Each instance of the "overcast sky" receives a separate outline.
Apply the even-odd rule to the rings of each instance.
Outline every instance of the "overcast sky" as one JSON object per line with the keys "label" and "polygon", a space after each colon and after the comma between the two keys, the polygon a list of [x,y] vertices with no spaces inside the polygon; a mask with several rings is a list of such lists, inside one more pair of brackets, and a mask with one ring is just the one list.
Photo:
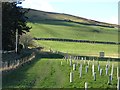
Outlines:
{"label": "overcast sky", "polygon": [[96,20],[110,23],[114,23],[117,24],[118,22],[118,1],[120,0],[25,0],[22,5],[25,8],[29,8],[45,11],[54,12],[70,14],[86,18],[91,19],[92,19]]}

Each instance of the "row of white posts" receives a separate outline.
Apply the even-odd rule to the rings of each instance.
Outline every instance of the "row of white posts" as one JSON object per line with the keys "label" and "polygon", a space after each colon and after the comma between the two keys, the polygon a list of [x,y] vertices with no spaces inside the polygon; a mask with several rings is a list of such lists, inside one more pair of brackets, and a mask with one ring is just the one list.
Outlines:
{"label": "row of white posts", "polygon": [[9,61],[2,62],[2,60],[0,63],[2,63],[2,67],[0,67],[0,71],[5,71],[14,69],[23,64],[30,61],[34,58],[35,58],[35,54],[33,52],[31,55],[21,59]]}
{"label": "row of white posts", "polygon": [[[106,73],[105,71],[106,75],[107,75],[108,75],[108,85],[109,85],[112,83],[114,68],[114,64],[112,64],[111,73],[109,75],[108,74],[108,71],[110,67],[110,61],[108,61],[105,68]],[[73,71],[76,70],[76,66],[78,65],[78,60],[80,58],[76,57],[73,59],[74,60],[76,60],[77,61],[76,65],[74,62],[73,64],[72,58],[70,55],[70,58],[65,57],[66,62],[67,60],[67,65],[69,62],[69,65],[73,67]],[[96,74],[95,70],[94,59],[93,60],[92,69],[92,73],[94,80],[95,82],[96,80]],[[117,90],[120,90],[120,84],[119,86],[120,82],[119,71],[119,67],[117,67],[117,77],[118,81],[117,86]],[[102,76],[103,70],[104,69],[100,68],[100,65],[98,61],[98,71],[100,75],[101,76]],[[81,79],[82,75],[82,64],[81,62],[79,69],[79,76]],[[88,71],[90,60],[88,60],[87,65],[85,68],[85,72],[88,73]],[[73,81],[73,73],[71,70],[70,75],[70,83],[74,82]],[[88,84],[89,83],[85,82],[85,90],[87,90],[88,86]],[[86,58],[83,58],[82,56],[81,60],[84,60],[84,65],[86,62]],[[62,62],[61,60],[61,64],[62,66]]]}

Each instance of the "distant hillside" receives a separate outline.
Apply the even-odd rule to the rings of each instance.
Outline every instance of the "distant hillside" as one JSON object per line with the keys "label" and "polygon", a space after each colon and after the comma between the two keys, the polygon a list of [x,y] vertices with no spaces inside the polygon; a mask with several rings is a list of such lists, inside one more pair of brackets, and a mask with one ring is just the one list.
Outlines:
{"label": "distant hillside", "polygon": [[93,20],[80,17],[67,14],[61,13],[48,12],[42,11],[31,9],[30,9],[29,13],[26,15],[29,17],[29,21],[31,22],[35,22],[48,21],[46,20],[51,21],[63,21],[72,22],[80,24],[90,25],[99,26],[107,27],[114,28],[118,27],[118,25],[114,24],[104,23],[106,22],[101,22]]}

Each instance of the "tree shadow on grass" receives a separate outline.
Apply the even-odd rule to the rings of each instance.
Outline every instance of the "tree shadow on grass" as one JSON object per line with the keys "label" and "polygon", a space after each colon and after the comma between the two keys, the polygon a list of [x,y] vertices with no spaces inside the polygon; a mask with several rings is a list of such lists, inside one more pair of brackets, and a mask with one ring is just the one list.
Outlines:
{"label": "tree shadow on grass", "polygon": [[34,78],[32,78],[36,76],[34,74],[33,77],[31,76],[32,77],[28,80],[27,80],[29,73],[27,71],[31,68],[42,58],[50,58],[48,59],[52,58],[56,59],[54,58],[58,59],[59,57],[59,59],[63,58],[63,55],[53,53],[49,52],[37,52],[36,56],[32,61],[28,62],[14,70],[7,72],[4,74],[3,73],[2,80],[2,85],[3,89],[8,89],[17,88],[21,87],[19,88],[32,88],[34,86],[36,79]]}

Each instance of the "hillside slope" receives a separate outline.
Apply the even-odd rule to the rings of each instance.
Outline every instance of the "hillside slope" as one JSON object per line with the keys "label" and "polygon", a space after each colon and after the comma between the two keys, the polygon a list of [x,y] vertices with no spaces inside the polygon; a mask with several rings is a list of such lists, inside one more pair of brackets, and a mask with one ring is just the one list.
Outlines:
{"label": "hillside slope", "polygon": [[28,14],[26,15],[29,17],[29,21],[34,22],[38,22],[46,20],[50,21],[49,20],[57,21],[61,21],[74,22],[82,24],[93,25],[97,26],[95,25],[99,26],[108,27],[115,28],[113,27],[118,27],[118,25],[114,24],[104,23],[106,22],[101,22],[93,20],[80,17],[67,14],[61,13],[48,12],[42,11],[31,9],[30,9]]}
{"label": "hillside slope", "polygon": [[83,40],[92,40],[97,41],[114,42],[118,42],[118,32],[117,25],[105,23],[100,22],[79,17],[66,14],[57,13],[49,12],[40,11],[36,10],[30,9],[28,14],[27,15],[29,19],[29,25],[32,26],[31,33],[33,37],[42,38],[59,38],[66,39]]}

